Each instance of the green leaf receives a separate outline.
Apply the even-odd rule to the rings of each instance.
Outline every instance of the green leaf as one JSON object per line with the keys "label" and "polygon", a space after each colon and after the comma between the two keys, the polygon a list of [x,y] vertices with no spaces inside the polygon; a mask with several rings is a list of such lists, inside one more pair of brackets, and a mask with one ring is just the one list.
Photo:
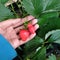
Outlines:
{"label": "green leaf", "polygon": [[56,60],[56,56],[52,54],[51,53],[51,57],[50,55],[49,58],[46,60]]}
{"label": "green leaf", "polygon": [[60,60],[60,56],[57,56],[57,60]]}
{"label": "green leaf", "polygon": [[60,30],[56,30],[55,32],[51,34],[50,39],[49,37],[48,42],[59,43],[60,45]]}
{"label": "green leaf", "polygon": [[40,18],[48,18],[59,17],[59,13],[57,12],[47,12],[49,13],[45,13],[40,16]]}
{"label": "green leaf", "polygon": [[58,28],[57,30],[53,30],[48,32],[45,36],[45,40],[47,40],[49,37],[50,36],[57,31],[60,31]]}
{"label": "green leaf", "polygon": [[37,46],[38,47],[44,42],[43,39],[39,38],[41,37],[35,36],[35,38],[25,44],[24,48],[24,52],[27,53],[25,54],[33,52],[35,49],[36,51]]}
{"label": "green leaf", "polygon": [[42,48],[38,50],[31,60],[46,60],[46,49],[47,48],[43,47]]}
{"label": "green leaf", "polygon": [[45,34],[49,32],[50,31],[58,29],[60,29],[60,18],[55,18],[57,17],[53,18],[44,19],[46,18],[40,18],[38,19],[38,23],[40,27],[37,32],[37,35],[41,37],[41,38],[45,38]]}
{"label": "green leaf", "polygon": [[[41,5],[40,1],[41,3],[41,0],[28,0],[30,1],[26,0],[23,0],[23,4],[25,8],[26,11],[30,14],[34,16],[37,15],[35,16],[39,16],[39,15],[41,11],[41,7],[42,9]],[[39,6],[39,7],[38,8],[38,6]]]}
{"label": "green leaf", "polygon": [[44,5],[45,5],[43,10],[59,10],[60,12],[60,0],[56,1],[58,0],[45,0]]}
{"label": "green leaf", "polygon": [[0,3],[4,4],[9,0],[0,0]]}
{"label": "green leaf", "polygon": [[30,14],[36,17],[38,17],[44,14],[45,13],[51,14],[48,12],[55,12],[60,11],[60,0],[56,1],[58,0],[28,0],[30,1],[26,0],[23,0],[23,5],[26,11]]}
{"label": "green leaf", "polygon": [[14,16],[12,12],[6,7],[2,4],[0,4],[0,21],[2,21],[10,18],[14,18]]}

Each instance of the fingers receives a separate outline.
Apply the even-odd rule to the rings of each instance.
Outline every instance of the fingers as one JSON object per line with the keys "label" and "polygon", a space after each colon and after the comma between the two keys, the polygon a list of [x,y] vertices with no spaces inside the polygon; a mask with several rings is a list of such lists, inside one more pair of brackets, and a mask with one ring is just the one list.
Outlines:
{"label": "fingers", "polygon": [[[23,27],[25,26],[21,26],[15,29],[15,30],[17,34],[20,30],[21,29],[25,28]],[[35,25],[37,23],[37,19],[33,19],[35,20],[32,20],[32,25]],[[35,27],[35,31],[37,28],[39,27]]]}
{"label": "fingers", "polygon": [[36,36],[36,33],[32,34],[31,34],[29,38],[25,41],[20,40],[16,39],[12,40],[13,42],[11,44],[15,49],[21,45],[26,43]]}
{"label": "fingers", "polygon": [[14,26],[12,27],[20,25],[20,23],[21,19],[10,19],[2,22],[0,22],[0,27],[3,27],[3,29],[7,29],[9,27]]}
{"label": "fingers", "polygon": [[33,20],[34,18],[34,17],[30,15],[31,16],[27,16],[28,21],[29,20]]}
{"label": "fingers", "polygon": [[34,18],[34,17],[30,15],[31,16],[28,16],[22,19],[22,23],[26,22],[27,21],[33,20]]}
{"label": "fingers", "polygon": [[[33,34],[32,33],[26,41],[24,41],[16,39],[16,43],[14,45],[15,49],[16,48],[21,45],[26,43],[32,39],[36,36],[36,33]],[[35,28],[35,32],[39,27],[39,25],[37,24],[35,24],[36,22],[35,23],[33,22]],[[21,26],[20,29],[25,27]],[[18,28],[18,30],[19,30],[19,29]]]}
{"label": "fingers", "polygon": [[1,22],[0,23],[0,27],[4,29],[8,29],[6,28],[13,26],[11,27],[15,28],[21,25],[25,22],[25,20],[26,18],[28,22],[29,21],[35,18],[32,16],[28,16],[22,19],[18,18],[19,19],[11,19]]}
{"label": "fingers", "polygon": [[[35,27],[35,32],[39,27],[39,25],[37,24],[33,27]],[[32,37],[37,34],[35,33],[36,34],[31,34]],[[19,30],[20,32],[19,28],[16,32]],[[19,39],[21,38],[19,37],[18,37]],[[23,27],[22,26],[22,28],[23,28]]]}
{"label": "fingers", "polygon": [[38,21],[39,20],[35,19],[31,21],[32,25],[36,24]]}
{"label": "fingers", "polygon": [[36,36],[36,33],[32,34],[31,34],[29,38],[25,41],[20,40],[20,44],[19,45],[25,44],[26,43],[32,39]]}
{"label": "fingers", "polygon": [[21,23],[22,25],[21,19],[19,17],[18,19],[14,19],[12,22],[12,25],[14,28],[20,25]]}
{"label": "fingers", "polygon": [[13,23],[13,27],[17,27],[23,24],[24,22],[32,20],[34,17],[32,16],[28,16],[22,19],[15,19]]}
{"label": "fingers", "polygon": [[39,27],[39,25],[37,24],[34,26],[35,30],[36,31]]}
{"label": "fingers", "polygon": [[14,28],[24,23],[26,21],[23,19],[27,19],[29,21],[33,19],[35,17],[31,16],[28,16],[22,19],[18,18],[19,19],[11,19],[1,22],[0,23],[0,27],[3,26],[4,28],[5,29],[6,29],[11,26],[15,27]]}
{"label": "fingers", "polygon": [[28,41],[32,39],[36,36],[36,33],[32,34],[31,34],[29,38],[26,40]]}
{"label": "fingers", "polygon": [[[23,27],[25,26],[21,26],[17,28],[16,27],[15,31],[17,34],[20,30],[21,29],[25,28]],[[35,32],[39,27],[39,25],[37,23],[35,26],[34,24]]]}
{"label": "fingers", "polygon": [[16,34],[17,33],[22,29],[25,27],[23,26],[21,26],[15,29]]}

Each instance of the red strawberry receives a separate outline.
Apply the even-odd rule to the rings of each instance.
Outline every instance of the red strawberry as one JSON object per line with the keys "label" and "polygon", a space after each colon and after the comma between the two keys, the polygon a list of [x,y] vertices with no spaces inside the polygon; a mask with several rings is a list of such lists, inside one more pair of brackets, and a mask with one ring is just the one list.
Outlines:
{"label": "red strawberry", "polygon": [[32,26],[28,28],[30,33],[33,34],[35,33],[35,28]]}
{"label": "red strawberry", "polygon": [[33,34],[35,33],[35,28],[34,27],[30,22],[27,27],[28,27],[29,32]]}
{"label": "red strawberry", "polygon": [[27,26],[28,28],[32,26],[34,26],[30,23],[29,22]]}
{"label": "red strawberry", "polygon": [[26,30],[22,29],[22,31],[21,29],[19,35],[22,40],[24,41],[28,38],[30,34],[28,30]]}

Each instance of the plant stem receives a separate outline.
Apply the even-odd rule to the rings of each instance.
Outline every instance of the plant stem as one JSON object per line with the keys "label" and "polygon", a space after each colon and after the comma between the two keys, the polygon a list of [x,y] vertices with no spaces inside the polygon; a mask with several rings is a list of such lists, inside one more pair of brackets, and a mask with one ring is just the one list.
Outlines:
{"label": "plant stem", "polygon": [[12,4],[11,3],[12,10],[14,13],[16,17],[16,18],[20,18],[19,17],[16,13]]}
{"label": "plant stem", "polygon": [[[19,7],[17,2],[16,4],[18,8],[20,13],[22,13],[21,9],[20,9],[22,6],[22,4],[20,4],[20,5]],[[21,0],[19,2],[21,3]]]}
{"label": "plant stem", "polygon": [[44,44],[49,42],[47,41],[45,42],[44,43]]}
{"label": "plant stem", "polygon": [[47,43],[49,42],[47,41],[43,43],[42,46],[43,46]]}

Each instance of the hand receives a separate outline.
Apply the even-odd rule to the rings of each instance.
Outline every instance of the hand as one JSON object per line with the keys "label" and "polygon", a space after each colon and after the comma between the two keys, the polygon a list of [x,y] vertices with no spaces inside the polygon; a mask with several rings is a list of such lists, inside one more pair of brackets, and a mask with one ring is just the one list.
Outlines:
{"label": "hand", "polygon": [[19,19],[11,19],[1,22],[0,23],[0,34],[2,34],[10,43],[14,48],[16,48],[21,45],[27,42],[33,38],[35,37],[36,33],[30,35],[30,37],[25,41],[20,40],[20,39],[17,33],[19,33],[20,29],[23,29],[24,28],[23,24],[27,18],[28,21],[31,21],[35,28],[36,31],[39,27],[38,23],[37,25],[36,22],[37,24],[37,19],[33,19],[35,18],[31,16],[28,16],[22,19],[17,18]]}

